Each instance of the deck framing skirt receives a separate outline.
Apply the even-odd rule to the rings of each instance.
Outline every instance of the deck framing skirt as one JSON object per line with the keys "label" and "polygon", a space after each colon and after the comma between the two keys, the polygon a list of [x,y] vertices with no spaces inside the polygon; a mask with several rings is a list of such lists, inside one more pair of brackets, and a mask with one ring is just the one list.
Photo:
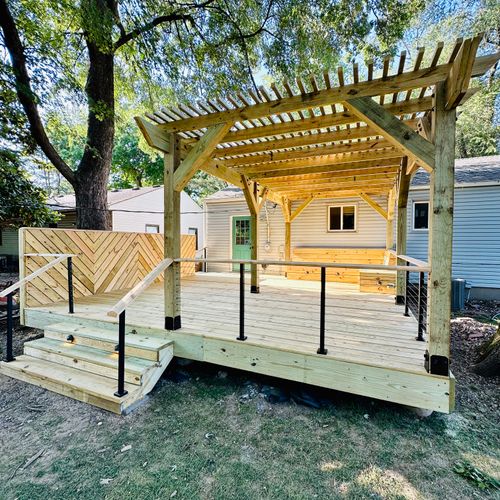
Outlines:
{"label": "deck framing skirt", "polygon": [[[166,339],[174,341],[174,356],[217,364],[223,366],[276,377],[284,379],[406,405],[447,413],[454,409],[454,377],[436,376],[422,372],[410,371],[338,359],[331,356],[325,356],[295,352],[289,349],[257,344],[250,339],[243,343],[232,339],[222,338],[199,331],[184,329],[168,332],[160,328],[152,328],[127,323],[127,333],[133,329],[138,333],[162,336]],[[101,328],[116,329],[116,320],[86,319],[73,315],[39,309],[26,309],[26,324],[32,327],[41,328],[58,321],[78,323]]]}

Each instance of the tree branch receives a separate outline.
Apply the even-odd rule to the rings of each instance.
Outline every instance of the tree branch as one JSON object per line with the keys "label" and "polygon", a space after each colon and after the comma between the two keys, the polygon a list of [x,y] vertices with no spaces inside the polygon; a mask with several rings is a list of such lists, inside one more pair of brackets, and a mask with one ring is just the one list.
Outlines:
{"label": "tree branch", "polygon": [[5,44],[9,53],[15,77],[15,85],[19,100],[22,105],[27,117],[33,137],[46,156],[62,175],[72,184],[75,182],[75,174],[67,164],[60,156],[51,143],[46,133],[38,111],[37,102],[37,98],[31,87],[31,83],[26,64],[26,59],[23,46],[14,20],[5,0],[0,0],[0,25],[3,31]]}
{"label": "tree branch", "polygon": [[180,10],[167,15],[159,16],[139,27],[127,33],[124,33],[123,26],[119,27],[122,34],[116,41],[113,46],[115,51],[130,41],[151,30],[161,24],[179,21],[184,21],[188,20],[194,22],[192,14],[185,13],[185,9],[201,9],[213,3],[216,0],[207,0],[198,4],[195,3],[183,5],[184,13]]}

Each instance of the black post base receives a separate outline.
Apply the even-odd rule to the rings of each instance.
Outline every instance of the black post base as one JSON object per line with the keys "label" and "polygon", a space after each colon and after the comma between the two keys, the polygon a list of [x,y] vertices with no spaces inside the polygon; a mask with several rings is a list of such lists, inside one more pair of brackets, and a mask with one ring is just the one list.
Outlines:
{"label": "black post base", "polygon": [[416,339],[414,340],[419,341],[425,341],[425,338],[422,336],[418,336],[414,338]]}
{"label": "black post base", "polygon": [[3,360],[5,362],[11,362],[16,360],[17,359],[13,356],[5,356]]}
{"label": "black post base", "polygon": [[435,355],[429,356],[429,352],[426,350],[425,357],[425,368],[428,373],[443,376],[449,376],[449,359],[444,356]]}
{"label": "black post base", "polygon": [[236,340],[243,341],[245,341],[247,338],[247,336],[243,336],[243,337],[238,336],[237,338],[236,336]]}
{"label": "black post base", "polygon": [[329,352],[328,351],[327,349],[323,349],[319,348],[318,347],[317,354],[325,355]]}
{"label": "black post base", "polygon": [[259,286],[253,285],[251,285],[251,293],[256,293],[256,294],[260,293],[260,289]]}
{"label": "black post base", "polygon": [[128,395],[128,391],[125,390],[121,392],[119,391],[117,391],[113,394],[117,397],[122,397],[126,395],[127,393]]}
{"label": "black post base", "polygon": [[397,295],[395,298],[395,304],[398,305],[404,305],[405,301],[405,297],[402,295]]}
{"label": "black post base", "polygon": [[176,330],[181,328],[181,316],[177,316],[175,317],[165,317],[165,329],[168,330]]}

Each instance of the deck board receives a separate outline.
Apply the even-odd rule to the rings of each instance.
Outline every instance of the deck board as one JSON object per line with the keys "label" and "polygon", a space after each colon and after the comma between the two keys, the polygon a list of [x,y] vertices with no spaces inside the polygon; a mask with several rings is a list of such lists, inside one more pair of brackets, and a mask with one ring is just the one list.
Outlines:
{"label": "deck board", "polygon": [[[426,373],[423,364],[426,342],[416,342],[417,324],[413,317],[403,317],[403,307],[395,305],[392,296],[359,292],[351,285],[340,283],[327,283],[326,318],[326,357],[413,372]],[[281,277],[264,277],[260,283],[261,294],[245,294],[245,333],[250,344],[266,347],[274,347],[301,354],[315,354],[319,340],[319,283],[287,280]],[[193,335],[211,336],[222,339],[235,339],[238,333],[239,315],[239,290],[237,277],[231,274],[200,273],[182,279],[182,329],[177,332]],[[164,323],[163,300],[163,284],[155,284],[143,293],[126,311],[127,325],[161,329]],[[105,314],[123,295],[126,289],[80,298],[76,301],[74,316],[101,321],[117,322]],[[67,304],[63,302],[30,309],[67,315]]]}

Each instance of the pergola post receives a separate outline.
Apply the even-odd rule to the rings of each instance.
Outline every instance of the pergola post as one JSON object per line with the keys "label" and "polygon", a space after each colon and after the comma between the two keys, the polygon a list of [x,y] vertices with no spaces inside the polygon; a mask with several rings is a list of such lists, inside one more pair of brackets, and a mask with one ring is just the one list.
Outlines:
{"label": "pergola post", "polygon": [[[407,242],[407,211],[409,188],[411,180],[411,176],[407,172],[408,157],[403,157],[401,165],[400,175],[399,179],[398,196],[397,225],[396,248],[397,255],[405,255]],[[405,299],[405,271],[398,271],[396,279],[396,304],[403,304]],[[404,260],[397,258],[397,265],[405,265]]]}
{"label": "pergola post", "polygon": [[[259,216],[261,205],[259,202],[259,194],[258,183],[248,180],[245,175],[241,175],[241,180],[244,194],[251,217],[251,229],[250,233],[251,245],[251,260],[258,260],[258,253],[259,241],[258,237],[259,233]],[[257,264],[251,264],[251,293],[259,293],[259,270]],[[263,202],[265,201],[266,193],[263,193]]]}
{"label": "pergola post", "polygon": [[[180,163],[180,142],[176,133],[170,134],[169,147],[169,153],[164,154],[164,258],[170,258],[175,259],[180,257],[180,191],[175,190],[175,172]],[[176,330],[181,328],[180,277],[180,263],[175,262],[165,270],[164,283],[165,321],[165,329],[170,330]]]}
{"label": "pergola post", "polygon": [[429,261],[431,269],[428,281],[428,355],[426,364],[429,372],[433,374],[449,376],[451,291],[453,219],[454,183],[455,132],[456,108],[446,109],[447,97],[446,82],[436,84],[435,95],[435,105],[433,115],[433,135],[435,147],[435,169],[430,173],[429,240]]}
{"label": "pergola post", "polygon": [[391,189],[388,195],[387,211],[386,230],[386,250],[391,250],[394,245],[394,208],[395,204],[394,189]]}
{"label": "pergola post", "polygon": [[285,225],[285,233],[284,252],[284,256],[286,262],[291,260],[291,201],[285,198],[281,206]]}

